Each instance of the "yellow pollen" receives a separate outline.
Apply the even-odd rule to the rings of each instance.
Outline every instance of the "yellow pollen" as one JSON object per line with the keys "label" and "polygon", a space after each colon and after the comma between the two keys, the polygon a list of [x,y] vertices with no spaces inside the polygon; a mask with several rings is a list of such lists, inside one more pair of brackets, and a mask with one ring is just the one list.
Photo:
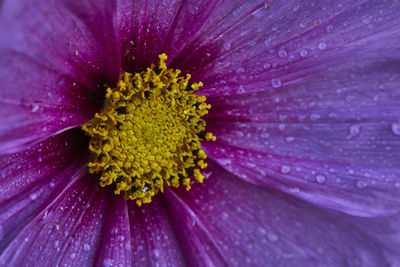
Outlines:
{"label": "yellow pollen", "polygon": [[205,131],[206,122],[200,118],[207,113],[211,106],[205,103],[206,97],[193,94],[203,83],[189,83],[191,77],[188,73],[185,77],[180,76],[180,70],[168,69],[165,63],[167,57],[164,53],[159,56],[160,61],[158,65],[152,64],[150,68],[140,73],[122,73],[116,88],[106,88],[105,102],[101,112],[95,114],[94,118],[82,126],[87,135],[91,137],[89,147],[91,158],[88,164],[89,172],[100,174],[100,185],[103,187],[114,184],[116,194],[123,192],[125,199],[135,200],[138,205],[151,202],[151,198],[159,192],[163,192],[164,185],[176,187],[183,183],[189,191],[191,178],[201,182],[205,179],[199,170],[208,167],[205,161],[207,157],[200,144],[202,140],[215,141],[215,136],[211,133]]}

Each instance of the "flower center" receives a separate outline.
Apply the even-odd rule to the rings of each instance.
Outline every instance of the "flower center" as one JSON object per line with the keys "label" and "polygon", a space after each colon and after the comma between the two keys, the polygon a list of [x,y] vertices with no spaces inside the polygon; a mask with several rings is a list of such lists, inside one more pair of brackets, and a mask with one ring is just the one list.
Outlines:
{"label": "flower center", "polygon": [[120,75],[119,82],[115,88],[107,88],[104,105],[101,112],[95,114],[94,118],[82,126],[83,130],[91,137],[89,147],[91,158],[88,164],[89,172],[101,174],[100,185],[104,187],[115,183],[115,193],[119,194],[123,190],[125,198],[135,200],[138,205],[151,202],[152,196],[163,190],[164,185],[176,187],[183,183],[189,191],[191,178],[201,182],[205,179],[199,170],[208,167],[204,161],[207,157],[201,146],[200,141],[217,139],[210,133],[205,131],[205,122],[201,117],[207,113],[211,106],[205,103],[206,97],[193,94],[203,83],[189,83],[190,77],[189,73],[186,77],[179,76],[180,70],[167,69],[165,62],[167,57],[164,53],[159,56],[160,61],[157,66],[153,65],[144,72],[132,74],[126,72]]}

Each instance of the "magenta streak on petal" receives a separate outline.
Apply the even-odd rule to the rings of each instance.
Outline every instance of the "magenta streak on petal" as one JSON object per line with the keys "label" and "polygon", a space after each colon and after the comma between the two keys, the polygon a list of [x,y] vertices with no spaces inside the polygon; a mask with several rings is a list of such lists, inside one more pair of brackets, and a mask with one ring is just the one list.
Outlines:
{"label": "magenta streak on petal", "polygon": [[145,204],[141,207],[139,207],[132,201],[128,201],[128,211],[131,234],[130,238],[132,251],[132,261],[139,266],[155,266],[164,264],[168,266],[180,266],[185,265],[184,255],[181,248],[174,231],[174,227],[169,220],[164,201],[160,195],[159,195],[154,198],[150,204]]}
{"label": "magenta streak on petal", "polygon": [[27,150],[14,154],[0,156],[0,223],[1,227],[4,231],[0,244],[0,251],[2,251],[33,218],[56,197],[69,181],[82,171],[88,157],[88,153],[82,153],[81,148],[87,146],[87,141],[80,131],[72,130],[48,139],[38,144]]}
{"label": "magenta streak on petal", "polygon": [[256,94],[216,98],[209,98],[209,102],[214,106],[208,119],[208,129],[218,137],[217,142],[204,144],[210,157],[216,160],[222,166],[248,181],[261,185],[272,186],[318,205],[361,216],[389,215],[400,210],[399,194],[400,186],[400,160],[399,156],[400,136],[393,128],[398,122],[400,111],[400,97],[398,89],[400,78],[397,72],[399,65],[396,61],[361,60],[340,65],[296,85],[284,87]]}
{"label": "magenta streak on petal", "polygon": [[[201,27],[219,1],[167,1],[163,2],[157,1],[120,1],[118,9],[122,14],[118,23],[122,47],[123,66],[126,71],[140,71],[156,61],[158,54],[165,52],[172,59],[176,56],[182,46],[186,45]],[[133,55],[135,60],[131,61]]]}
{"label": "magenta streak on petal", "polygon": [[[274,190],[261,188],[247,183],[225,171],[210,160],[208,170],[212,172],[203,184],[196,184],[189,192],[182,188],[172,193],[169,189],[165,195],[168,204],[170,216],[190,265],[221,265],[217,255],[222,254],[229,266],[312,266],[318,264],[326,266],[352,265],[372,266],[398,263],[399,257],[393,249],[399,246],[399,216],[374,219],[358,218],[338,212],[320,208]],[[382,245],[382,240],[386,240],[390,244]],[[210,244],[209,236],[214,240]]]}
{"label": "magenta streak on petal", "polygon": [[[309,76],[322,71],[337,63],[341,62],[351,56],[373,54],[384,46],[388,56],[395,53],[399,34],[394,28],[397,23],[389,24],[385,18],[390,17],[394,20],[399,20],[396,11],[397,4],[393,3],[392,10],[385,4],[370,3],[366,4],[353,1],[339,7],[335,5],[332,9],[323,9],[317,4],[311,7],[300,5],[296,7],[297,3],[284,4],[281,11],[279,2],[272,2],[268,7],[257,10],[252,16],[228,31],[216,39],[204,40],[204,44],[196,43],[196,50],[189,49],[190,53],[196,51],[193,56],[185,59],[186,65],[180,62],[176,62],[176,66],[192,74],[194,80],[201,80],[205,85],[201,93],[208,96],[241,94],[269,90],[287,84],[293,84]],[[203,54],[203,48],[220,47],[219,55],[211,55]],[[281,12],[293,13],[292,9],[296,8],[297,15],[288,20],[286,16],[280,16]],[[361,19],[368,15],[373,27]],[[202,39],[211,38],[212,34],[202,34]],[[210,56],[214,61],[208,60]]]}
{"label": "magenta streak on petal", "polygon": [[1,255],[0,258],[0,264],[6,263],[12,266],[21,266],[21,264],[29,266],[41,266],[68,265],[81,266],[90,265],[93,261],[99,243],[99,239],[103,222],[105,200],[104,191],[99,190],[98,185],[94,178],[90,176],[82,175],[76,178],[50,203],[32,220],[25,227]]}
{"label": "magenta streak on petal", "polygon": [[114,195],[112,191],[107,194],[106,204],[105,221],[101,234],[101,239],[94,263],[97,266],[102,266],[112,264],[116,266],[132,266],[136,264],[135,260],[132,253],[133,249],[131,246],[131,228],[129,220],[127,202],[123,197]]}
{"label": "magenta streak on petal", "polygon": [[[190,207],[171,190],[167,188],[166,193],[169,203],[170,213],[173,214],[170,218],[176,226],[175,229],[179,238],[182,247],[184,251],[188,262],[193,265],[199,262],[203,262],[206,266],[217,265],[222,265],[220,266],[228,265],[228,261],[224,256],[215,240],[214,235],[210,233],[206,226],[207,222],[203,222]],[[195,233],[190,229],[196,226],[198,228],[199,234]],[[176,224],[178,220],[180,224]]]}
{"label": "magenta streak on petal", "polygon": [[119,52],[115,42],[111,17],[107,14],[113,9],[109,1],[103,2],[97,1],[95,6],[83,6],[83,2],[77,6],[75,2],[67,1],[32,1],[26,2],[17,1],[5,1],[2,8],[7,11],[2,14],[0,22],[0,101],[3,107],[0,111],[0,153],[12,153],[22,150],[30,145],[69,128],[81,125],[90,119],[100,106],[97,102],[103,97],[103,93],[97,85],[105,83],[112,84],[116,82],[120,71]]}

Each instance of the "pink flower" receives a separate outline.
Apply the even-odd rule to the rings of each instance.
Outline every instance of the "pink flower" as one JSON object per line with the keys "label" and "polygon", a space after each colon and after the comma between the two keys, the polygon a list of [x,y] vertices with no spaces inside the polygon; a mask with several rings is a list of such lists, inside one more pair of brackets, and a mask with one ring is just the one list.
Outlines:
{"label": "pink flower", "polygon": [[[80,1],[70,0],[5,0],[1,5],[0,34],[0,265],[21,266],[159,266],[400,266],[400,13],[400,2],[396,1],[151,1],[117,0]],[[85,167],[89,157],[88,140],[80,129],[101,107],[104,96],[103,83],[115,85],[121,72],[140,72],[156,61],[160,53],[167,53],[169,66],[191,74],[194,81],[201,81],[205,84],[198,92],[213,106],[206,118],[208,130],[218,137],[216,142],[203,142],[203,147],[209,157],[205,183],[193,185],[191,190],[165,188],[165,192],[154,197],[151,203],[140,206],[99,186],[97,174],[89,175]]]}

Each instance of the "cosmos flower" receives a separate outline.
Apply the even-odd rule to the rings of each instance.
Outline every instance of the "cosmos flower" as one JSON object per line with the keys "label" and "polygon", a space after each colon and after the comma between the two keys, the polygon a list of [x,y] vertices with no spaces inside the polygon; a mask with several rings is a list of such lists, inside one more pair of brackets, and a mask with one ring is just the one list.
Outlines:
{"label": "cosmos flower", "polygon": [[[400,266],[400,228],[400,1],[268,1],[248,0],[204,1],[102,0],[94,1],[48,0],[6,0],[1,3],[0,35],[0,265],[21,266],[226,266]],[[124,73],[144,73],[164,53],[168,56],[167,67],[191,75],[191,81],[204,84],[195,94],[206,97],[211,107],[203,118],[208,131],[217,137],[215,141],[201,139],[208,166],[202,170],[203,183],[191,182],[189,191],[182,185],[178,188],[166,186],[140,206],[133,200],[126,200],[123,193],[115,195],[115,182],[104,187],[99,184],[100,173],[87,171],[90,159],[89,140],[81,128],[87,124],[86,133],[92,133],[89,122],[112,102],[112,91],[119,86]],[[133,116],[135,123],[147,125],[139,113]],[[158,65],[153,65],[153,73],[159,73]],[[125,108],[120,114],[129,113],[131,108]]]}

